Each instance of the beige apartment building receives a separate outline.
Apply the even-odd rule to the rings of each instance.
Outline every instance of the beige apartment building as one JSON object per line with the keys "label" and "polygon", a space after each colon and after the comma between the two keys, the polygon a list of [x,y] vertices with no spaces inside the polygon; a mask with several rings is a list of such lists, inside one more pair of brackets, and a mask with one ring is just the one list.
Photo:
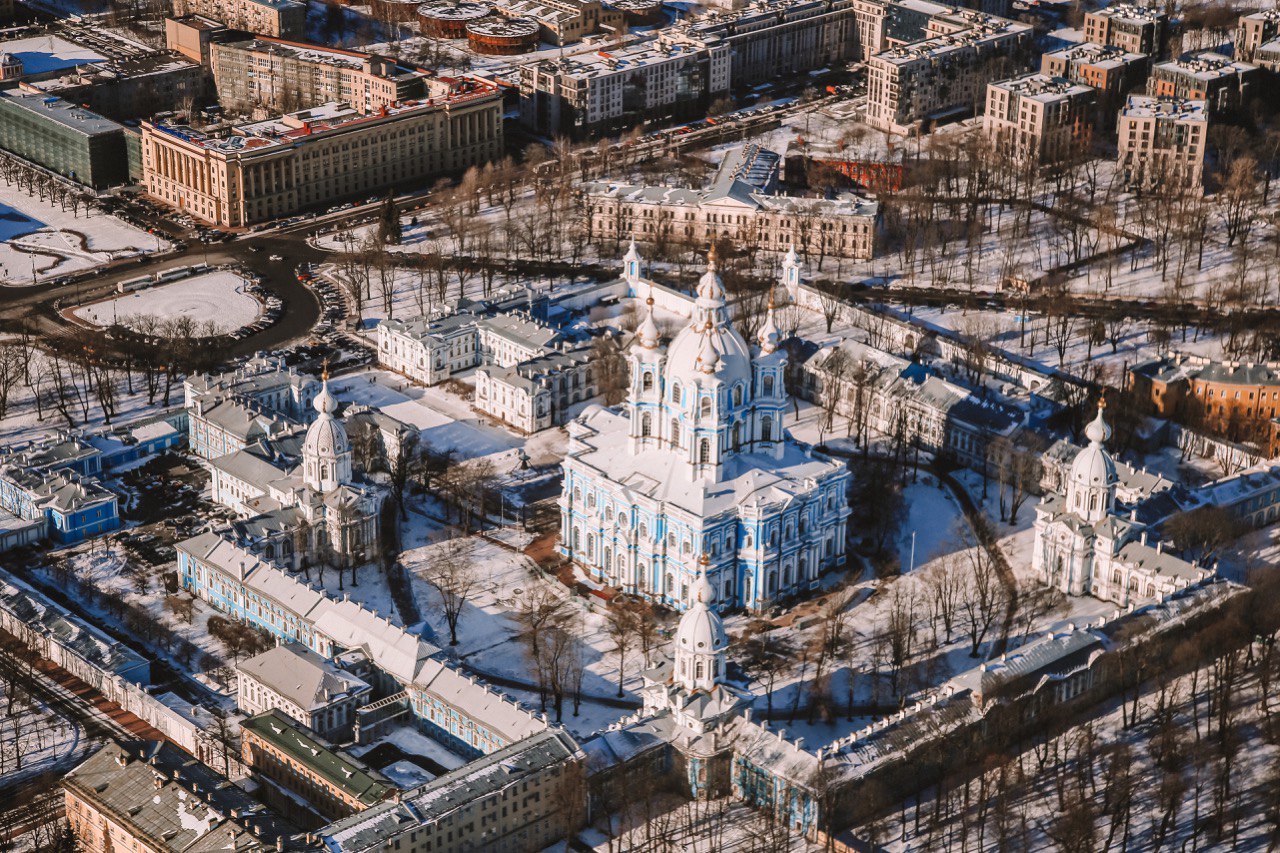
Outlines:
{"label": "beige apartment building", "polygon": [[1042,74],[1052,77],[1060,77],[1094,89],[1097,114],[1095,121],[1095,129],[1109,129],[1114,126],[1117,113],[1128,94],[1145,84],[1150,68],[1150,58],[1142,54],[1128,52],[1119,48],[1087,42],[1043,55],[1040,70]]}
{"label": "beige apartment building", "polygon": [[147,193],[154,199],[217,226],[237,228],[294,214],[345,199],[421,182],[438,175],[455,174],[498,157],[502,147],[501,95],[496,88],[476,81],[439,78],[429,81],[429,99],[401,103],[366,116],[347,104],[331,103],[261,122],[240,125],[216,134],[161,122],[142,122],[143,175]]}
{"label": "beige apartment building", "polygon": [[1042,166],[1062,163],[1082,154],[1089,145],[1095,97],[1093,88],[1061,78],[1039,74],[1028,74],[988,85],[983,128],[999,152],[1021,163]]}
{"label": "beige apartment building", "polygon": [[1158,63],[1153,66],[1146,93],[1156,96],[1206,101],[1210,115],[1217,116],[1237,110],[1246,105],[1253,94],[1252,90],[1260,75],[1259,67],[1210,51],[1202,51],[1186,54],[1176,59]]}
{"label": "beige apartment building", "polygon": [[197,15],[213,19],[231,28],[274,37],[291,38],[302,38],[305,32],[306,4],[292,0],[173,0],[174,17]]}
{"label": "beige apartment building", "polygon": [[1207,145],[1208,117],[1205,101],[1151,96],[1130,96],[1118,117],[1118,166],[1127,185],[1140,189],[1149,189],[1164,185],[1182,185],[1196,189],[1203,187],[1203,169]]}
{"label": "beige apartment building", "polygon": [[987,18],[985,22],[957,32],[890,49],[875,55],[868,61],[868,101],[866,119],[870,126],[893,133],[904,134],[927,131],[931,125],[972,115],[982,108],[988,82],[1008,77],[1026,69],[1033,31],[1029,26],[997,18]]}
{"label": "beige apartment building", "polygon": [[426,72],[398,65],[393,58],[266,37],[214,42],[210,46],[210,64],[220,103],[225,109],[237,112],[261,111],[273,115],[332,102],[346,103],[362,114],[370,114],[404,101],[424,97]]}
{"label": "beige apartment building", "polygon": [[1256,61],[1258,52],[1263,45],[1280,38],[1280,9],[1269,9],[1240,16],[1234,47],[1234,55],[1237,59],[1248,62]]}
{"label": "beige apartment building", "polygon": [[1168,15],[1154,6],[1150,8],[1128,3],[1120,3],[1095,11],[1086,13],[1084,21],[1085,40],[1096,44],[1112,46],[1130,52],[1157,56],[1163,52],[1168,23]]}

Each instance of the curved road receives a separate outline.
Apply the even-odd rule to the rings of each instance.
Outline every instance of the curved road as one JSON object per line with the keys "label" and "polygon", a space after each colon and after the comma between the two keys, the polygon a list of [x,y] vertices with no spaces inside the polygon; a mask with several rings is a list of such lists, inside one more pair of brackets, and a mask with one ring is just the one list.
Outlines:
{"label": "curved road", "polygon": [[[101,275],[84,277],[72,283],[56,286],[0,287],[0,328],[13,329],[21,322],[34,320],[38,332],[53,332],[66,324],[57,314],[55,304],[71,305],[102,298],[114,292],[117,282],[137,276],[143,272],[188,265],[206,261],[211,265],[234,263],[261,276],[263,287],[282,301],[281,316],[275,324],[245,339],[226,341],[225,355],[231,357],[273,348],[305,335],[320,318],[320,306],[314,294],[296,278],[295,269],[300,263],[316,263],[324,260],[325,254],[306,243],[306,232],[316,227],[314,221],[290,231],[278,231],[211,245],[196,243],[179,252],[162,256],[150,255],[140,260],[133,259],[112,265]],[[270,261],[272,254],[282,256],[282,261]]]}

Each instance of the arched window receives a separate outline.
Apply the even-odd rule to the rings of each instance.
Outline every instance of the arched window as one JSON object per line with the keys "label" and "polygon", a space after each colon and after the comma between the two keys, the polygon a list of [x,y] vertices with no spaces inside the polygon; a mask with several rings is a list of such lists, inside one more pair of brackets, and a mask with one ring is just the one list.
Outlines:
{"label": "arched window", "polygon": [[654,386],[654,380],[652,372],[644,372],[642,376],[642,389],[647,392],[652,390]]}
{"label": "arched window", "polygon": [[773,396],[774,392],[774,377],[771,375],[766,375],[763,380],[763,395],[767,397]]}
{"label": "arched window", "polygon": [[732,446],[735,451],[740,450],[741,442],[741,424],[734,424],[732,431]]}
{"label": "arched window", "polygon": [[727,602],[732,600],[733,590],[733,584],[732,580],[725,580],[722,590],[721,600]]}
{"label": "arched window", "polygon": [[665,577],[665,586],[663,592],[669,595],[674,590],[674,578],[672,573],[668,572]]}
{"label": "arched window", "polygon": [[678,419],[672,419],[671,424],[671,441],[672,445],[678,447],[680,444],[680,425]]}
{"label": "arched window", "polygon": [[1092,512],[1096,511],[1097,507],[1097,494],[1090,494],[1089,507],[1089,511]]}
{"label": "arched window", "polygon": [[710,440],[706,438],[702,438],[699,443],[699,462],[702,464],[709,464],[711,460]]}
{"label": "arched window", "polygon": [[639,536],[643,539],[648,539],[648,530],[646,522],[641,522],[639,526]]}
{"label": "arched window", "polygon": [[603,551],[603,557],[602,568],[606,573],[611,571],[612,567],[612,547],[605,547]]}
{"label": "arched window", "polygon": [[671,391],[671,399],[673,403],[680,404],[682,399],[681,388],[678,383],[673,383]]}
{"label": "arched window", "polygon": [[695,668],[695,679],[700,680],[704,677],[704,662],[700,659],[696,661]]}
{"label": "arched window", "polygon": [[771,417],[767,416],[762,419],[761,426],[761,440],[767,442],[773,441],[773,422]]}
{"label": "arched window", "polygon": [[733,389],[732,396],[733,406],[741,406],[743,397],[741,385],[735,385]]}
{"label": "arched window", "polygon": [[709,418],[712,410],[712,401],[710,397],[705,396],[701,398],[700,405],[700,416],[704,418]]}
{"label": "arched window", "polygon": [[651,414],[646,412],[647,413],[642,414],[641,423],[641,437],[649,437],[652,432],[652,419]]}
{"label": "arched window", "polygon": [[594,559],[595,553],[595,538],[594,534],[588,534],[587,539],[587,555],[589,559]]}

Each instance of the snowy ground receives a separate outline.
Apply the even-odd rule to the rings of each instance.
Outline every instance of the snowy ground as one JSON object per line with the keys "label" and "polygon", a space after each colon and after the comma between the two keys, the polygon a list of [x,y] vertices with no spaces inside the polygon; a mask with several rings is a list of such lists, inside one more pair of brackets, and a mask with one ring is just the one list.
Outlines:
{"label": "snowy ground", "polygon": [[[1122,710],[1114,700],[1086,729],[1078,726],[1051,748],[1044,743],[1008,757],[1002,771],[1000,760],[990,761],[986,783],[968,808],[956,808],[962,800],[955,791],[943,809],[936,809],[933,795],[903,805],[872,830],[864,828],[857,836],[880,846],[868,848],[898,853],[1005,850],[1264,850],[1275,849],[1273,796],[1277,750],[1265,733],[1271,713],[1259,688],[1256,669],[1245,670],[1233,685],[1229,719],[1233,734],[1226,759],[1217,759],[1219,728],[1207,688],[1213,681],[1213,668],[1175,680],[1162,695],[1153,691],[1139,703],[1141,725],[1124,727]],[[1160,766],[1152,757],[1160,753],[1163,727],[1157,723],[1155,709],[1161,699],[1168,703],[1182,760]],[[1220,784],[1228,773],[1230,795],[1225,801],[1235,820],[1228,820],[1226,837],[1214,839],[1209,828],[1215,786]],[[1112,779],[1133,781],[1131,817],[1127,824],[1107,803]],[[990,810],[986,820],[976,819],[976,811],[994,808],[998,779],[1003,772],[1006,819],[998,822]],[[1089,806],[1072,815],[1090,815],[1068,829],[1063,803],[1082,795]],[[1156,839],[1166,796],[1172,823],[1161,843]],[[1093,741],[1093,766],[1083,766],[1080,758],[1085,737]],[[1058,842],[1068,838],[1077,846],[1065,847]]]}
{"label": "snowy ground", "polygon": [[423,444],[441,452],[452,449],[461,460],[515,449],[522,443],[517,437],[480,419],[467,402],[439,386],[427,388],[414,385],[398,375],[382,370],[367,370],[330,380],[330,388],[340,401],[372,406],[385,414],[418,427]]}
{"label": "snowy ground", "polygon": [[32,285],[34,276],[37,281],[94,268],[116,259],[155,252],[168,248],[168,243],[115,217],[99,212],[87,213],[82,205],[78,212],[63,208],[58,202],[30,195],[16,185],[0,182],[0,284],[16,286]]}
{"label": "snowy ground", "polygon": [[126,325],[136,325],[136,318],[149,316],[165,320],[180,316],[188,317],[199,323],[212,323],[221,331],[230,331],[253,323],[260,313],[260,303],[246,291],[247,281],[235,272],[219,270],[144,289],[75,309],[75,315],[99,326],[108,326],[118,321]]}
{"label": "snowy ground", "polygon": [[[466,603],[459,622],[459,644],[450,650],[477,671],[528,683],[530,690],[502,687],[502,692],[538,708],[536,677],[529,662],[526,644],[520,638],[521,629],[511,615],[521,597],[538,584],[546,587],[563,599],[578,625],[574,632],[581,638],[579,649],[584,665],[583,693],[586,698],[575,718],[571,702],[566,703],[564,724],[578,735],[593,732],[627,715],[628,711],[591,702],[590,697],[615,697],[617,689],[618,661],[606,632],[602,601],[575,597],[560,582],[543,577],[524,555],[479,538],[468,539],[467,560],[479,570],[478,590]],[[400,559],[415,577],[415,594],[438,642],[448,648],[449,635],[438,593],[423,577],[443,536],[444,525],[415,509],[403,532],[405,550]],[[641,668],[638,654],[629,654],[626,666],[625,690],[631,698],[640,684],[636,674]]]}
{"label": "snowy ground", "polygon": [[0,683],[0,773],[7,785],[26,777],[72,767],[96,747],[96,742],[88,739],[81,725],[19,689],[17,693],[10,693],[14,686],[9,680],[3,678]]}

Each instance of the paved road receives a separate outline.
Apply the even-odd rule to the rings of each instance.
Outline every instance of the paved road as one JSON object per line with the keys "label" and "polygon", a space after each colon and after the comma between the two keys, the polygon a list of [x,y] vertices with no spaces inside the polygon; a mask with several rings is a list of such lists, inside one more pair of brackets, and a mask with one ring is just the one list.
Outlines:
{"label": "paved road", "polygon": [[[197,242],[183,251],[142,262],[132,261],[114,266],[103,274],[60,286],[0,287],[0,327],[11,329],[21,322],[34,321],[39,332],[50,333],[64,325],[55,308],[55,304],[70,305],[96,300],[114,292],[118,281],[135,277],[144,272],[206,262],[211,265],[235,263],[263,277],[263,286],[281,300],[283,308],[279,321],[261,332],[243,340],[228,342],[225,352],[230,357],[273,348],[305,335],[320,317],[320,306],[313,293],[296,279],[295,269],[298,264],[320,262],[326,255],[305,242],[307,230],[316,226],[312,221],[305,226],[289,231],[272,232],[226,243],[206,246]],[[270,261],[271,255],[280,255],[284,260]]]}

